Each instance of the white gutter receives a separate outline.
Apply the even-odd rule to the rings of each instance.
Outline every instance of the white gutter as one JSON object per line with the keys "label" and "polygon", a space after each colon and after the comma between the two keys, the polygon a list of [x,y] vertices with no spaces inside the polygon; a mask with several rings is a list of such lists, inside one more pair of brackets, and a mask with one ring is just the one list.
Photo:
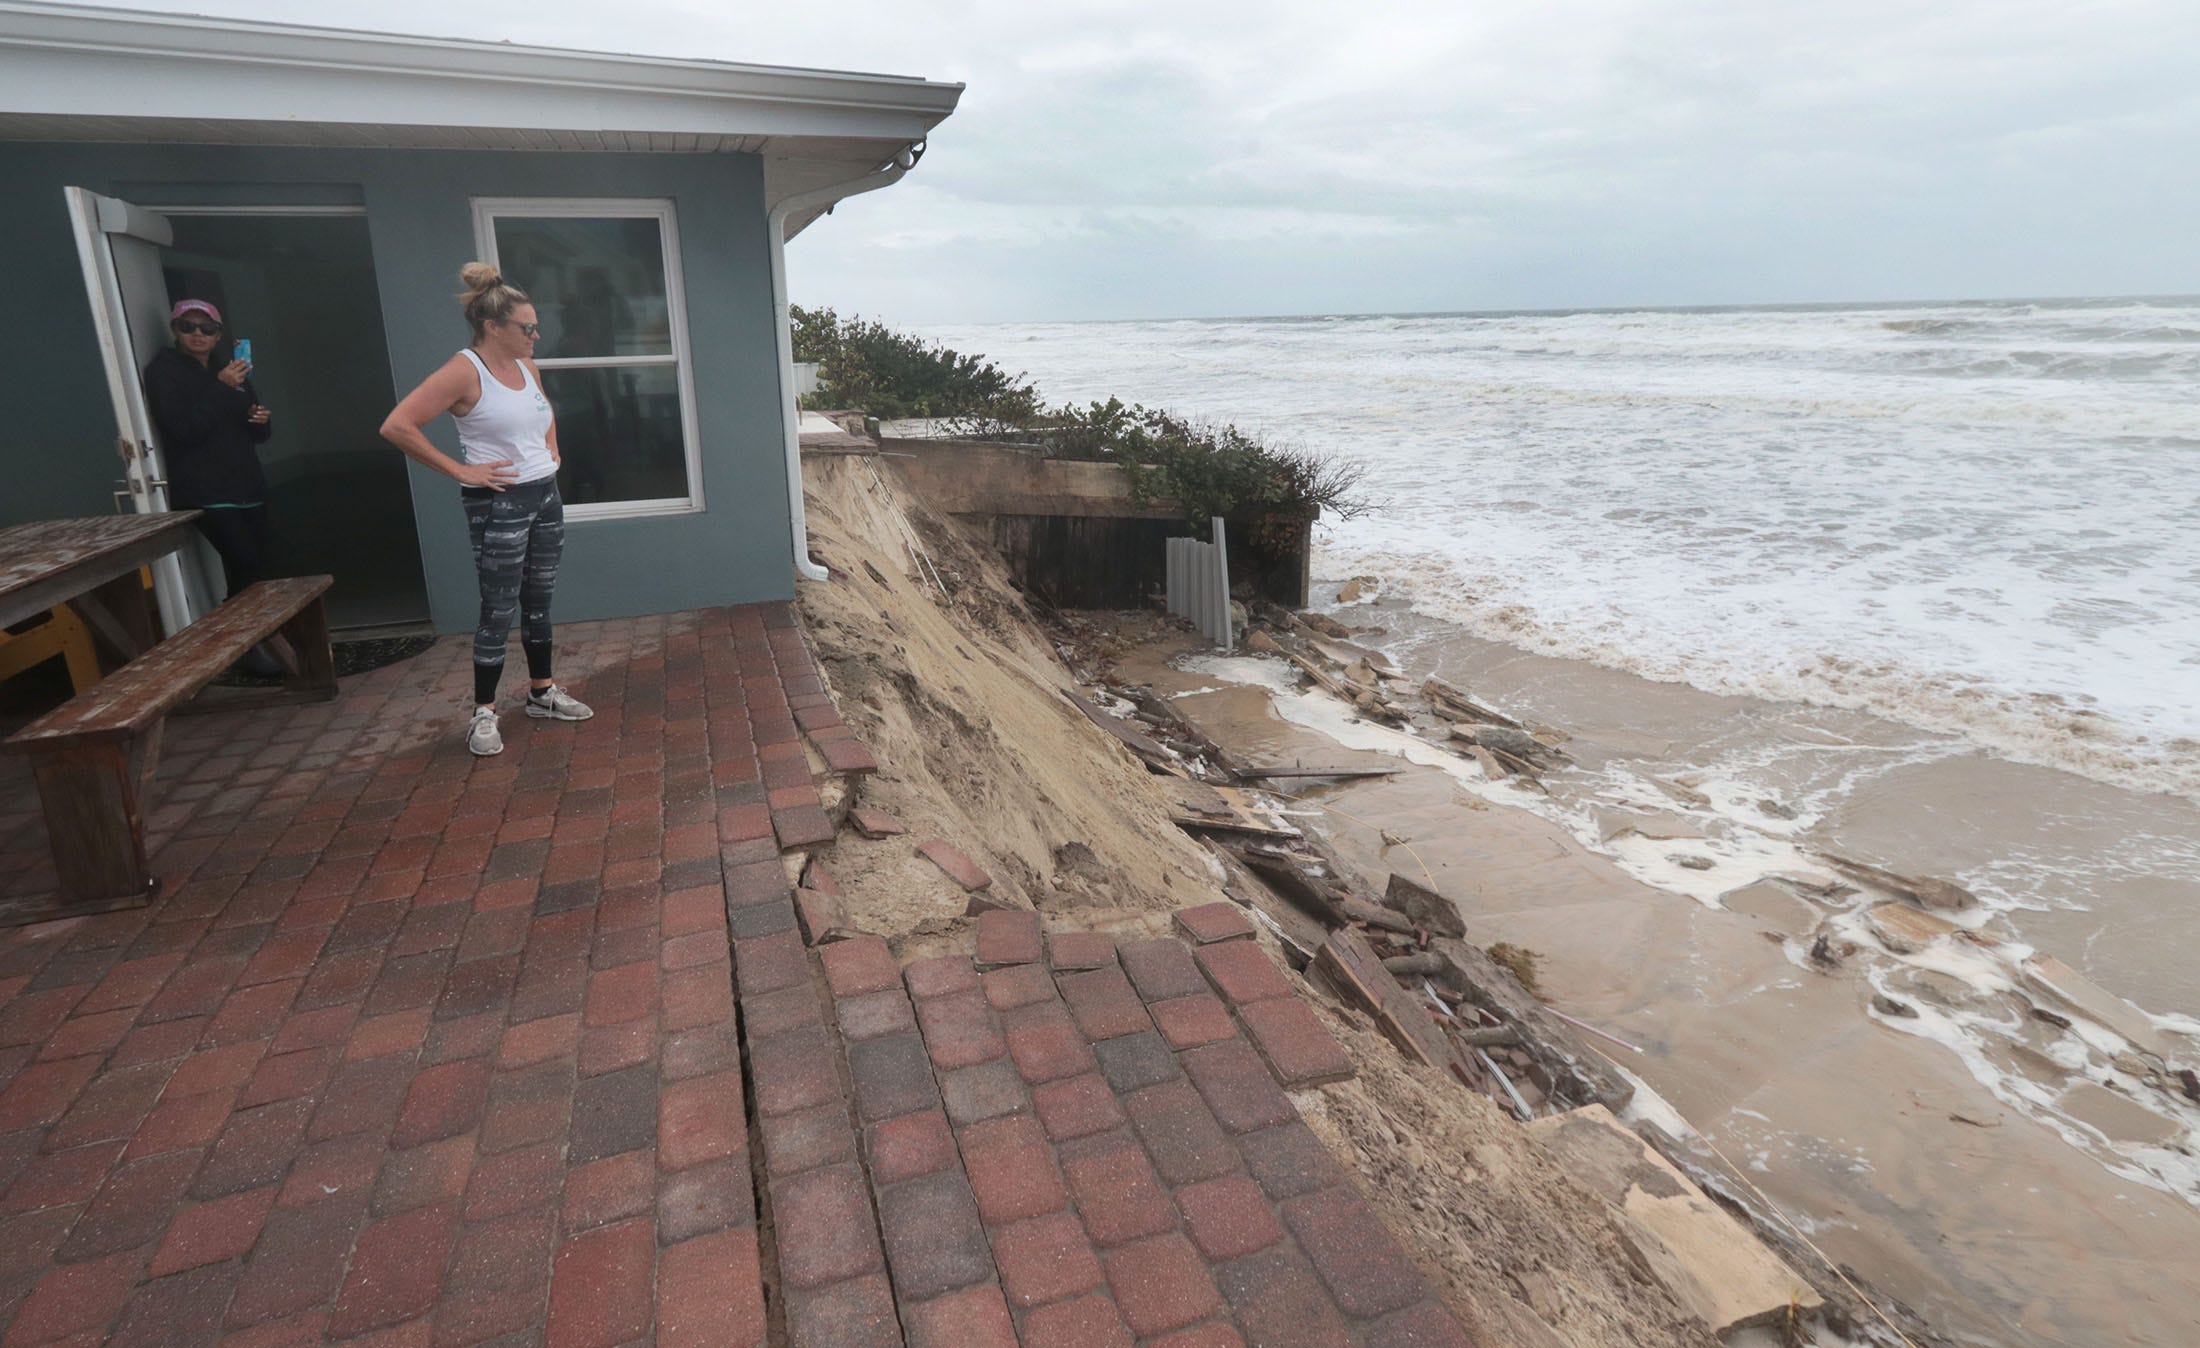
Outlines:
{"label": "white gutter", "polygon": [[799,415],[792,347],[791,316],[785,272],[785,222],[797,211],[829,207],[845,198],[891,185],[901,179],[917,160],[913,147],[903,148],[892,165],[859,178],[785,198],[770,209],[767,226],[782,399],[782,427],[789,499],[794,571],[801,578],[816,581],[830,580],[830,573],[811,559],[808,550],[806,515],[799,445]]}

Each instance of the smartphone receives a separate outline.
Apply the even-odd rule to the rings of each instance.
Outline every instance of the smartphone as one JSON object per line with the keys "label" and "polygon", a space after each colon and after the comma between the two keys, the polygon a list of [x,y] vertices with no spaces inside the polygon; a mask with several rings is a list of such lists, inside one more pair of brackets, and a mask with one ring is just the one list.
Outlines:
{"label": "smartphone", "polygon": [[249,338],[239,338],[234,341],[233,354],[233,359],[243,361],[249,365],[252,361],[252,344]]}

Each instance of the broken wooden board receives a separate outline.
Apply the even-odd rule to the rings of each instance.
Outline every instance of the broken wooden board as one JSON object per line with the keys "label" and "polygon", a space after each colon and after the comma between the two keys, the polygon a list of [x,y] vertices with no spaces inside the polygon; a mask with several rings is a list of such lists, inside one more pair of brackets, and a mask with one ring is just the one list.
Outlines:
{"label": "broken wooden board", "polygon": [[1239,769],[1239,776],[1261,779],[1286,779],[1321,778],[1354,779],[1396,775],[1401,769],[1393,767],[1319,767],[1289,766],[1269,767],[1247,766]]}
{"label": "broken wooden board", "polygon": [[1181,777],[1184,773],[1175,755],[1154,739],[1133,728],[1121,719],[1107,714],[1086,698],[1068,689],[1057,688],[1058,692],[1097,726],[1116,739],[1152,768],[1167,775]]}
{"label": "broken wooden board", "polygon": [[1865,912],[1863,919],[1886,948],[1896,954],[1914,954],[1936,940],[1957,930],[1955,925],[1922,910],[1899,902],[1889,902],[1876,905]]}
{"label": "broken wooden board", "polygon": [[1168,788],[1172,801],[1172,821],[1185,828],[1222,831],[1270,839],[1295,840],[1303,838],[1303,833],[1239,790],[1226,787],[1210,787],[1198,782],[1179,781]]}
{"label": "broken wooden board", "polygon": [[1480,723],[1497,725],[1525,731],[1526,727],[1517,721],[1478,703],[1461,690],[1432,675],[1424,681],[1421,691],[1425,699],[1432,703],[1441,715],[1448,709],[1460,717]]}
{"label": "broken wooden board", "polygon": [[1409,1059],[1447,1072],[1456,1054],[1448,1038],[1429,1016],[1426,1000],[1405,991],[1385,969],[1361,933],[1349,928],[1334,933],[1323,945],[1314,963],[1342,997],[1372,1016],[1378,1027]]}
{"label": "broken wooden board", "polygon": [[[1469,1003],[1520,1029],[1537,1059],[1551,1072],[1554,1086],[1559,1085],[1561,1072],[1573,1079],[1565,1093],[1569,1098],[1595,1101],[1622,1110],[1633,1098],[1634,1086],[1579,1037],[1576,1032],[1554,1016],[1511,973],[1495,963],[1481,947],[1465,941],[1439,941],[1437,946],[1452,959]],[[1439,977],[1438,986],[1447,986],[1447,981]]]}
{"label": "broken wooden board", "polygon": [[1463,920],[1455,903],[1435,890],[1394,872],[1389,878],[1383,900],[1385,905],[1403,914],[1416,924],[1439,936],[1462,938],[1466,935]]}
{"label": "broken wooden board", "polygon": [[1239,855],[1239,861],[1275,894],[1301,913],[1323,924],[1324,929],[1345,925],[1346,919],[1340,910],[1332,888],[1309,875],[1297,859],[1271,857],[1249,849]]}
{"label": "broken wooden board", "polygon": [[2166,1059],[2172,1055],[2166,1038],[2146,1012],[2084,978],[2059,958],[2046,954],[2036,954],[2024,960],[2020,968],[2027,986],[2048,994],[2067,1007],[2118,1034],[2138,1048]]}

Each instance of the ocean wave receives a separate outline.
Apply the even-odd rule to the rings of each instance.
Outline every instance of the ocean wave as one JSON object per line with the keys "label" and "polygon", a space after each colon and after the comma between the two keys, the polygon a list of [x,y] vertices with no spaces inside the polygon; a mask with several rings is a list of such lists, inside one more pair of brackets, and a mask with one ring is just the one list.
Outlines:
{"label": "ocean wave", "polygon": [[1977,675],[1829,651],[1797,661],[1710,649],[1643,651],[1607,622],[1591,629],[1539,617],[1531,608],[1470,582],[1442,555],[1353,550],[1323,555],[1319,564],[1337,574],[1377,574],[1418,612],[1455,624],[1472,635],[1547,656],[1581,660],[1661,682],[1684,683],[1707,692],[1859,710],[1923,730],[1948,734],[2015,761],[2064,770],[2107,784],[2200,800],[2200,742],[2188,737],[2147,735],[2061,693],[1998,688]]}

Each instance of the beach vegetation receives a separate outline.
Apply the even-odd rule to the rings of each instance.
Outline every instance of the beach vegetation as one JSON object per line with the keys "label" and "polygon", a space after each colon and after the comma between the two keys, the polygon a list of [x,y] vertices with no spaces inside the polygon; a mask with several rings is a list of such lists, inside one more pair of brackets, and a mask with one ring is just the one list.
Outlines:
{"label": "beach vegetation", "polygon": [[1541,956],[1538,952],[1506,942],[1499,942],[1488,947],[1485,952],[1492,961],[1509,972],[1525,990],[1531,993],[1538,993],[1538,975]]}
{"label": "beach vegetation", "polygon": [[819,388],[801,401],[808,408],[853,408],[882,419],[921,418],[967,418],[991,424],[1018,425],[1033,421],[1040,413],[1039,392],[1025,376],[1011,373],[978,355],[962,353],[857,316],[842,318],[834,309],[791,306],[794,359],[819,364]]}

